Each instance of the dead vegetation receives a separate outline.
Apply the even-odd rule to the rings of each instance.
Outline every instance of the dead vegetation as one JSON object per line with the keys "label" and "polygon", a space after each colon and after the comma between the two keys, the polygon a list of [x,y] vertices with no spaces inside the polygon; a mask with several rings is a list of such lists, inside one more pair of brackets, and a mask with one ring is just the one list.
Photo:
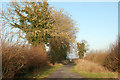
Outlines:
{"label": "dead vegetation", "polygon": [[90,72],[108,72],[108,70],[104,68],[104,67],[99,64],[86,60],[82,59],[80,59],[77,64],[75,69],[77,70],[75,71],[79,71]]}
{"label": "dead vegetation", "polygon": [[12,78],[16,76],[16,77],[19,76],[23,74],[25,74],[26,71],[31,71],[35,69],[37,70],[38,68],[42,68],[47,65],[48,65],[47,55],[42,45],[36,46],[27,47],[24,43],[24,45],[8,45],[12,43],[11,42],[5,39],[6,40],[2,40],[1,42],[2,46],[2,78]]}
{"label": "dead vegetation", "polygon": [[109,70],[114,72],[118,72],[119,68],[119,64],[120,60],[119,58],[120,54],[119,52],[120,52],[119,46],[120,48],[120,41],[118,41],[114,44],[110,45],[110,49],[107,51],[101,52],[103,51],[98,51],[96,52],[94,51],[87,54],[84,59],[97,63],[103,66]]}

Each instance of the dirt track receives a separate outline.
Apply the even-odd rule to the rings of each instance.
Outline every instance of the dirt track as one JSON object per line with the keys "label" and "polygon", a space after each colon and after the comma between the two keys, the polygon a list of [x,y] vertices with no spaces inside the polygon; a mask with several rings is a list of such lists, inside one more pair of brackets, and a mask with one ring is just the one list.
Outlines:
{"label": "dirt track", "polygon": [[46,78],[83,78],[77,73],[73,72],[72,73],[70,69],[75,65],[73,63],[69,63],[71,64],[65,65],[54,72],[48,77]]}

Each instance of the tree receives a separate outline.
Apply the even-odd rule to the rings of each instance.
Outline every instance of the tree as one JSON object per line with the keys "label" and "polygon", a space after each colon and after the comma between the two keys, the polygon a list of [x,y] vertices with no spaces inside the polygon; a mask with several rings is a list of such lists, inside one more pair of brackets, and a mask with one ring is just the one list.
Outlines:
{"label": "tree", "polygon": [[80,44],[78,41],[77,45],[78,53],[80,59],[84,57],[84,55],[87,50],[86,45],[86,41],[84,39]]}
{"label": "tree", "polygon": [[75,23],[71,18],[71,16],[66,13],[62,10],[53,10],[52,13],[53,11],[53,15],[52,17],[54,18],[55,22],[53,25],[54,26],[51,32],[51,35],[54,36],[54,37],[50,39],[50,43],[49,44],[50,50],[49,54],[51,58],[51,62],[54,64],[56,62],[61,62],[65,60],[66,60],[67,52],[69,52],[70,48],[70,43],[73,43],[75,40],[75,34],[77,31],[76,26],[75,28]]}
{"label": "tree", "polygon": [[[29,43],[33,45],[44,44],[44,43],[46,44],[48,43],[48,39],[52,37],[51,36],[49,30],[53,28],[53,25],[54,21],[51,17],[52,12],[50,10],[53,8],[49,7],[49,6],[48,2],[42,1],[44,2],[32,2],[16,3],[11,3],[11,6],[8,11],[10,13],[6,16],[5,14],[5,18],[8,20],[10,20],[9,23],[13,28],[18,28],[23,31],[23,33],[27,34],[26,35],[25,38],[27,39]],[[14,17],[13,15],[14,13]],[[13,14],[10,14],[11,13]]]}
{"label": "tree", "polygon": [[[51,39],[49,46],[50,46],[50,50],[49,55],[51,63],[53,63],[54,66],[55,62],[63,62],[61,61],[66,60],[67,54],[68,51],[70,46],[69,47],[69,42],[67,42],[64,38],[60,38],[56,37],[57,38]],[[56,45],[57,45],[57,46],[56,47]]]}
{"label": "tree", "polygon": [[[61,62],[61,61],[66,59],[67,51],[69,51],[69,44],[75,41],[75,34],[77,31],[76,27],[75,26],[75,22],[70,18],[71,16],[67,13],[66,13],[62,10],[58,10],[54,8],[48,6],[50,5],[46,2],[44,1],[42,2],[33,2],[15,3],[11,3],[10,7],[6,13],[4,13],[4,19],[6,19],[10,25],[11,27],[12,25],[11,29],[16,28],[17,28],[22,31],[25,35],[25,37],[28,41],[28,43],[37,46],[35,45],[41,44],[46,45],[44,44],[49,44],[50,50],[50,56],[53,63],[57,61],[57,62]],[[61,56],[58,56],[59,55]]]}

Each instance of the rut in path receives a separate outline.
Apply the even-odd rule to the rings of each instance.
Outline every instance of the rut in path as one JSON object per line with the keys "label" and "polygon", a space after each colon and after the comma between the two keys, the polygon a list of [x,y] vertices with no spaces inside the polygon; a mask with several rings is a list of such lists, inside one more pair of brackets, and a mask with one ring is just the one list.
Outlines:
{"label": "rut in path", "polygon": [[62,67],[55,71],[56,72],[51,73],[51,75],[46,78],[83,78],[77,73],[73,72],[72,73],[70,69],[75,65],[72,63],[71,63],[67,65],[63,65],[63,67]]}

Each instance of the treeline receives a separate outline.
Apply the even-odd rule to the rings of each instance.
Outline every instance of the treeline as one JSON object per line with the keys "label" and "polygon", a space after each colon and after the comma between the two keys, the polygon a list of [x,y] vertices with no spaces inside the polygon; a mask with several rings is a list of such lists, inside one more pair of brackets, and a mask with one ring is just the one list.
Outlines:
{"label": "treeline", "polygon": [[[8,4],[9,7],[7,9],[3,10],[2,18],[3,22],[2,35],[1,33],[2,41],[2,78],[6,78],[21,77],[19,76],[27,73],[25,72],[31,71],[35,69],[44,68],[44,67],[50,65],[52,62],[53,66],[56,62],[60,63],[66,59],[67,52],[71,51],[70,50],[70,43],[74,42],[75,38],[75,35],[77,31],[74,20],[72,20],[70,15],[62,10],[60,9],[58,10],[54,8],[49,6],[48,2],[44,1],[42,2],[18,2],[20,3],[13,2]],[[47,46],[49,47],[49,51],[47,53],[45,46]],[[19,30],[18,32],[16,31]],[[16,36],[17,34],[17,38]]]}
{"label": "treeline", "polygon": [[119,54],[120,50],[120,37],[119,39],[116,43],[111,45],[109,50],[107,51],[93,51],[87,54],[84,59],[95,62],[96,63],[98,63],[106,68],[111,71],[115,72],[119,72],[119,66],[120,58],[119,60],[120,52]]}

